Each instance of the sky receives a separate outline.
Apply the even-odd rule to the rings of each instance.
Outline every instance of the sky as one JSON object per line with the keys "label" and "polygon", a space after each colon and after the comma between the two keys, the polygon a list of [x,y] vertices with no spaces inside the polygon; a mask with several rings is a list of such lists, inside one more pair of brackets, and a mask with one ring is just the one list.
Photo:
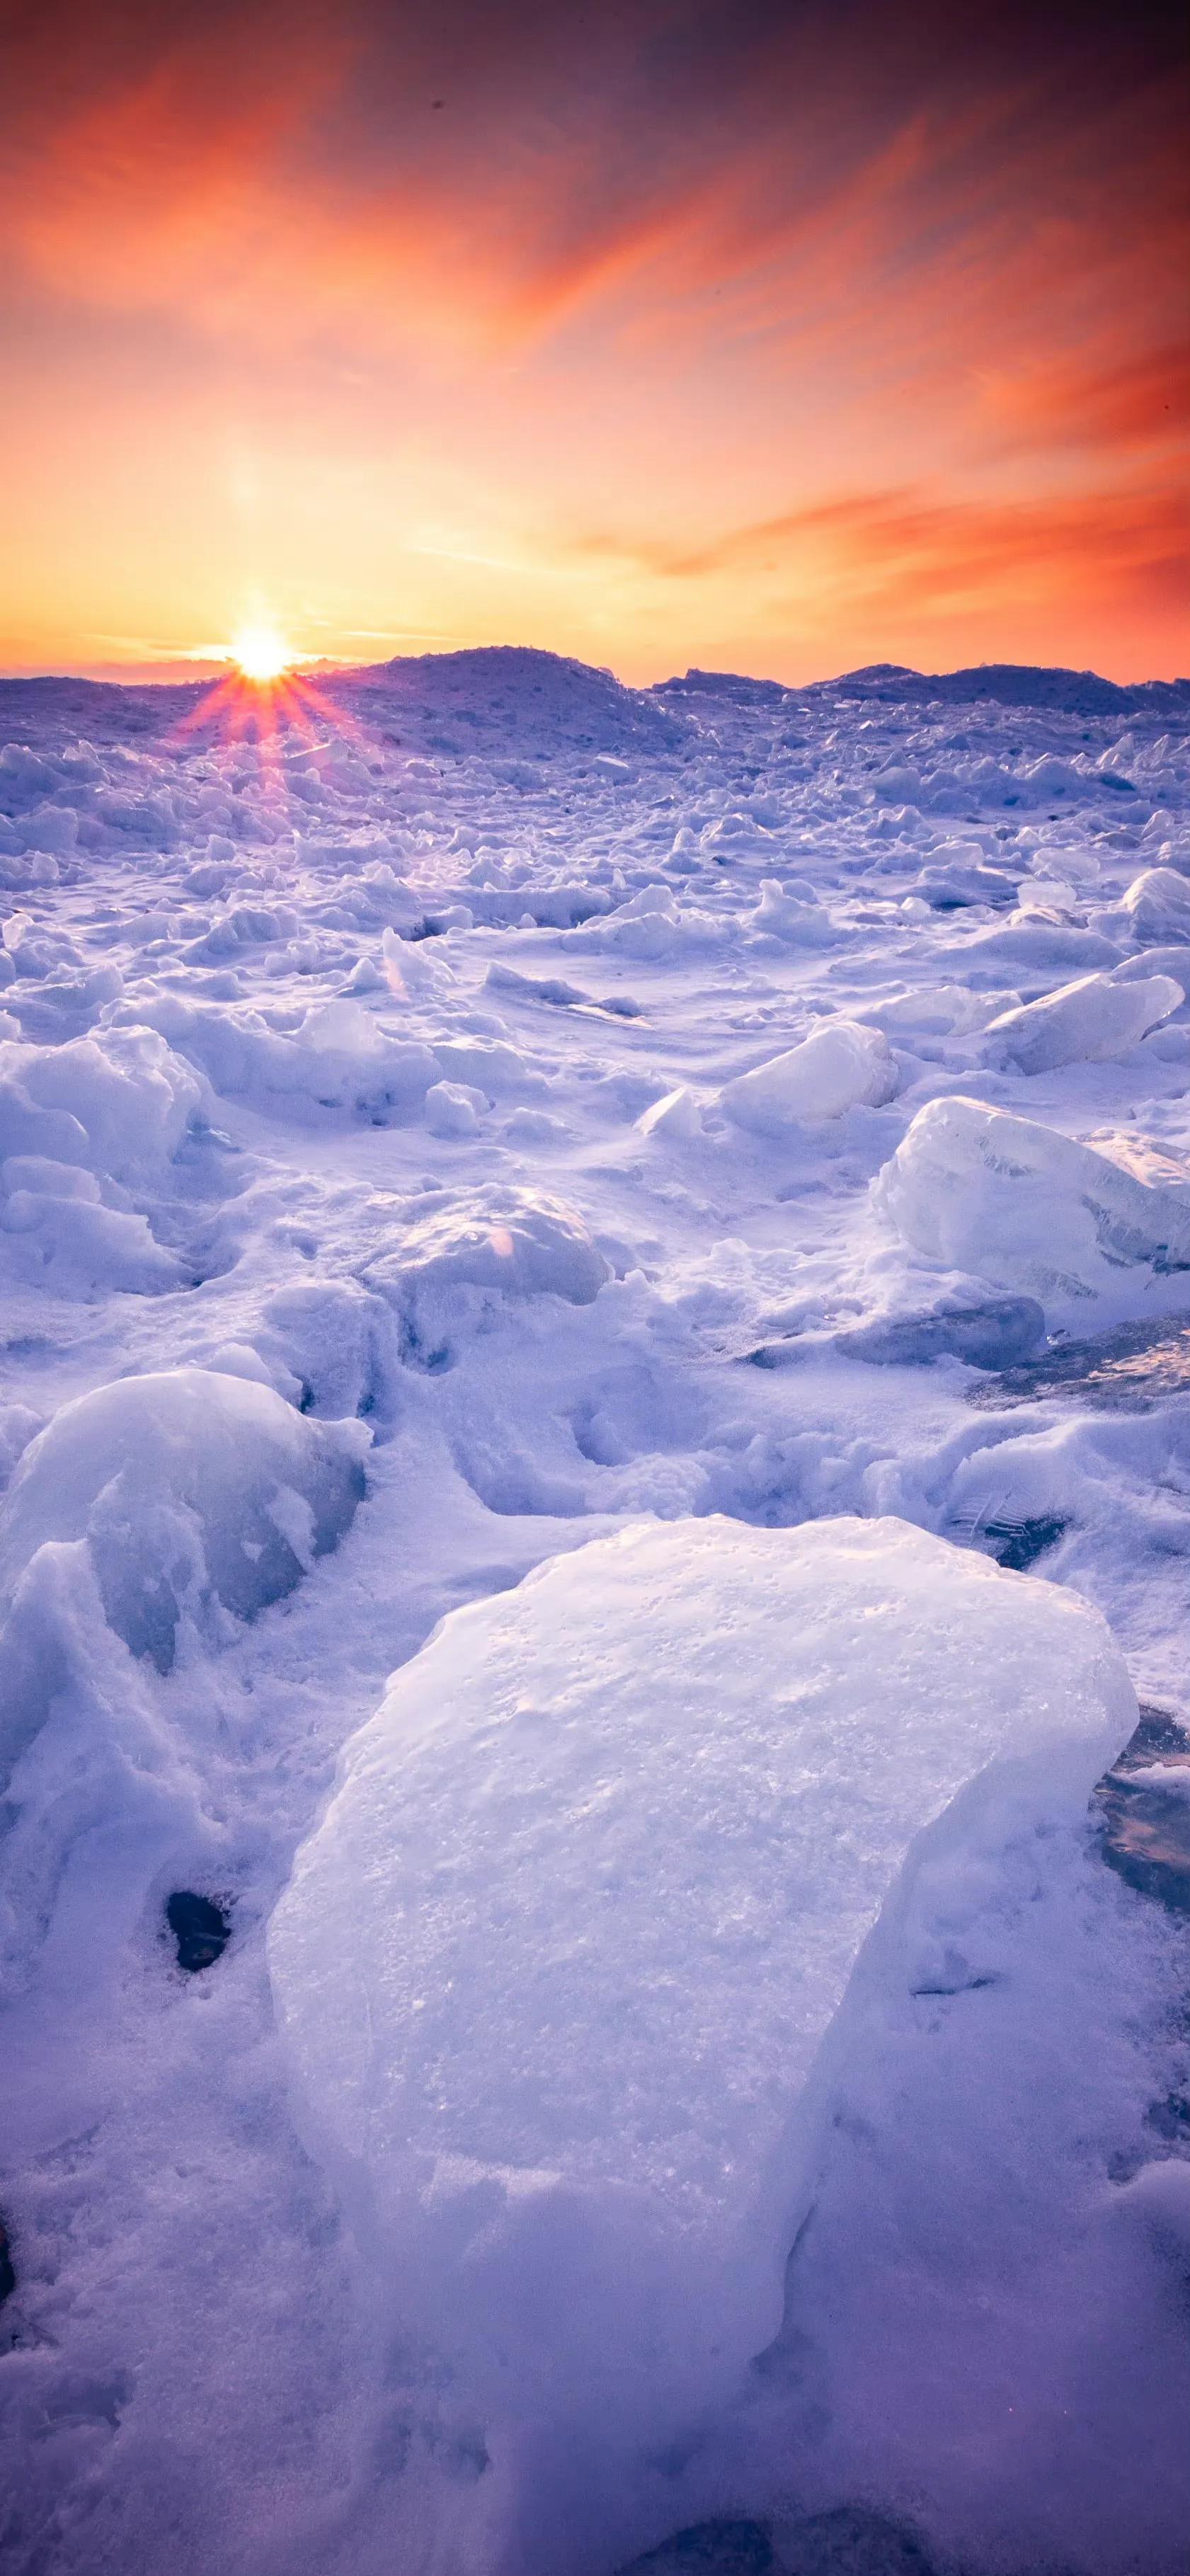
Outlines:
{"label": "sky", "polygon": [[199,670],[248,622],[272,621],[296,653],[351,661],[509,641],[579,655],[639,683],[696,665],[803,681],[879,660],[938,670],[981,660],[1059,662],[1131,679],[1190,671],[1186,434],[1190,394],[1190,80],[1183,8],[1086,0],[904,0],[423,0],[2,1],[0,8],[0,669],[164,676]]}

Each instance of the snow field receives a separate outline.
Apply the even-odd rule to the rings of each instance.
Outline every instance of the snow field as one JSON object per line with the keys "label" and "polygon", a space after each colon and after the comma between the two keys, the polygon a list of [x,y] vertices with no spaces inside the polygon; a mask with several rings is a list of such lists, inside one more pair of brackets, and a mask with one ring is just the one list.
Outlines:
{"label": "snow field", "polygon": [[[0,2043],[13,2085],[0,2195],[17,2281],[0,2314],[5,2556],[23,2576],[177,2568],[180,2576],[605,2576],[692,2522],[874,2515],[937,2576],[1180,2576],[1186,2526],[1184,1920],[1106,1866],[1091,1789],[1134,1725],[1133,1691],[1184,1718],[1190,1499],[1186,697],[1065,674],[863,674],[802,692],[705,673],[644,693],[544,655],[445,655],[328,685],[322,721],[254,744],[204,729],[198,694],[10,683],[0,693],[0,875],[12,894],[0,952],[1,1660],[8,1774],[0,1820]],[[200,1972],[181,1965],[165,1907],[178,1890],[206,1897],[230,1936]],[[1184,1816],[1180,1776],[1150,1791]]]}

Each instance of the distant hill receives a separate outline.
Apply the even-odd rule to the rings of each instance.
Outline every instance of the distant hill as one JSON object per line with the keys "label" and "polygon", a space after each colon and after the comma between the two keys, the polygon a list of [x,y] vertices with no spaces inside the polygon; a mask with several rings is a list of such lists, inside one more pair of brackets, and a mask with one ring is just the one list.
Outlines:
{"label": "distant hill", "polygon": [[847,695],[900,702],[914,701],[970,704],[982,700],[1074,714],[1146,713],[1185,717],[1190,715],[1190,678],[1121,685],[1092,672],[1039,666],[986,664],[942,674],[923,674],[900,666],[872,665],[811,686],[800,693],[806,697]]}
{"label": "distant hill", "polygon": [[[687,740],[697,709],[719,703],[760,710],[837,701],[963,705],[984,701],[1067,714],[1143,716],[1177,722],[1190,721],[1190,678],[1120,685],[1091,672],[991,663],[944,674],[925,674],[892,664],[876,664],[793,690],[769,679],[697,669],[642,690],[623,685],[611,671],[534,648],[508,646],[399,657],[378,665],[312,671],[306,676],[331,707],[337,704],[413,754],[541,759],[562,751],[645,759]],[[146,684],[50,676],[0,681],[0,740],[48,726],[133,738],[153,737],[199,708],[212,683]]]}

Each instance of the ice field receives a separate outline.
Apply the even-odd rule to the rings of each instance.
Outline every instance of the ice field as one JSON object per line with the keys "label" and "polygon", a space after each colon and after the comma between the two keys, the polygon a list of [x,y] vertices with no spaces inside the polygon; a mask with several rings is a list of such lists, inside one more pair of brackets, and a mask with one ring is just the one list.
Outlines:
{"label": "ice field", "polygon": [[1185,2576],[1190,2516],[1190,682],[1122,689],[1088,674],[990,669],[932,679],[882,666],[805,689],[699,672],[648,691],[546,654],[510,648],[410,660],[268,692],[0,682],[0,1476],[0,2220],[0,2555],[13,2576],[470,2576]]}

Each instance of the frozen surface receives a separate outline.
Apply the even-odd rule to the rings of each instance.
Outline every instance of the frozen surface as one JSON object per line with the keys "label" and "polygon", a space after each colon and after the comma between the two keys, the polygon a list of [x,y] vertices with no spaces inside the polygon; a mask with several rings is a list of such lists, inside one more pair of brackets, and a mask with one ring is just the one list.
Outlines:
{"label": "frozen surface", "polygon": [[[271,1921],[268,1957],[309,2128],[359,2212],[366,2266],[391,2314],[443,2345],[488,2443],[543,2416],[598,2426],[609,2446],[646,2451],[729,2387],[779,2329],[785,2259],[809,2201],[808,2140],[797,2124],[817,2054],[866,1938],[916,1839],[968,1788],[986,1838],[998,1807],[1005,1837],[1083,1813],[1094,1782],[1136,1725],[1135,1697],[1104,1622],[1082,1602],[895,1521],[830,1520],[788,1532],[712,1518],[639,1524],[547,1563],[511,1594],[458,1611],[395,1681],[376,1719],[353,1740],[345,1779]],[[971,1797],[947,1824],[960,1849],[970,1829]]]}
{"label": "frozen surface", "polygon": [[[201,692],[33,682],[0,686],[0,1487],[6,1788],[0,1815],[1,2214],[16,2284],[0,2306],[0,2556],[35,2576],[604,2576],[689,2526],[888,2536],[936,2576],[1183,2576],[1190,2511],[1183,2225],[1187,2138],[1185,1795],[1171,1759],[1086,1809],[980,1803],[949,1739],[878,1738],[857,1774],[847,1723],[790,1787],[798,1703],[770,1740],[744,1688],[763,1669],[771,1715],[818,1623],[840,1654],[856,1623],[834,1571],[778,1660],[776,1612],[720,1667],[736,1731],[716,1725],[693,1659],[733,1565],[891,1516],[949,1571],[929,1593],[950,1700],[993,1711],[1019,1640],[959,1646],[971,1598],[1100,1611],[1155,1725],[1185,1720],[1190,1536],[1190,687],[1001,668],[932,677],[880,667],[802,690],[702,671],[645,692],[552,656],[494,649],[325,678],[300,714],[251,702],[221,724]],[[585,2129],[517,2087],[530,1925],[544,1924],[564,1991],[630,1952],[577,1946],[616,1799],[551,1807],[528,1753],[524,1806],[431,1728],[408,1782],[453,1781],[444,1845],[459,1885],[464,1817],[492,1899],[467,1961],[482,2009],[442,2006],[452,1923],[423,1903],[391,1991],[419,1964],[477,2193],[378,2194],[325,2085],[320,2134],[279,2025],[265,1955],[350,1814],[379,1721],[468,1637],[565,1598],[589,1626],[604,1546],[639,1526],[685,1565],[709,1549],[636,1737],[651,1595],[628,1585],[615,1693],[576,1683],[594,1743],[616,1740],[627,1858],[655,1862],[653,1902],[625,1909],[659,1954],[567,2067]],[[805,1919],[774,1902],[786,1846],[731,1751],[762,1739],[778,1810],[829,1814],[808,1887],[831,1885],[811,2081],[808,1985],[781,1999],[731,1966],[753,1933],[808,1974]],[[364,1888],[317,1879],[328,1937],[300,1960],[302,1983],[365,1958],[392,1937],[378,1895],[399,1855],[420,1888],[431,1863],[395,1831]],[[514,2205],[525,2257],[504,2366],[488,2332]],[[1144,1839],[1144,1872],[1105,1865],[1108,1808]],[[748,1825],[689,1858],[699,1799]],[[497,1816],[508,1853],[541,1832],[540,1885],[492,1860]],[[537,2294],[587,2247],[599,2298]],[[540,1725],[537,1766],[584,1748],[564,1714]],[[375,2120],[391,2121],[405,2030],[380,2060]],[[177,1921],[226,1927],[187,1969]],[[696,1766],[673,1753],[679,1700],[706,1751]],[[683,1926],[663,1902],[662,1855],[690,1892]],[[848,1912],[878,1813],[868,1911]],[[345,2007],[318,2026],[328,2059],[354,2026]],[[463,2261],[485,2193],[491,2244]],[[436,2099],[421,2060],[418,2137]]]}

